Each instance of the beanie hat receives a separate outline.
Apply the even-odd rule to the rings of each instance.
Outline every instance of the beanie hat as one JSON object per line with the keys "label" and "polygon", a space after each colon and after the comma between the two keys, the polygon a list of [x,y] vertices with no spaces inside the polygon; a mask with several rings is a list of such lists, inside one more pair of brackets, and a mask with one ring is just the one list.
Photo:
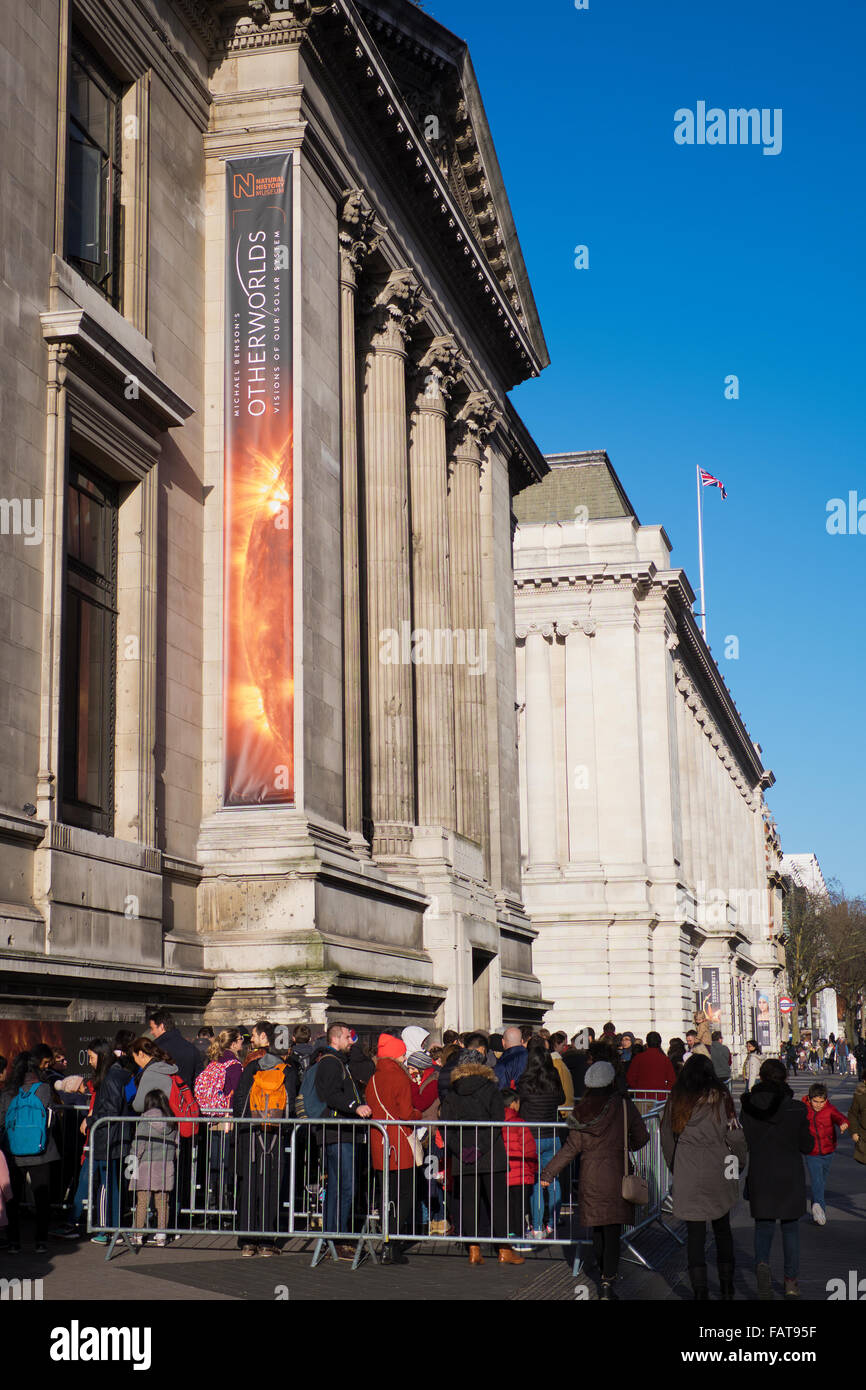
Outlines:
{"label": "beanie hat", "polygon": [[54,1089],[60,1092],[67,1093],[77,1093],[84,1079],[82,1075],[69,1075],[54,1082]]}
{"label": "beanie hat", "polygon": [[400,1039],[384,1032],[378,1039],[377,1052],[378,1057],[390,1058],[399,1061],[404,1059],[406,1052],[406,1044]]}
{"label": "beanie hat", "polygon": [[587,1070],[585,1076],[585,1085],[587,1089],[599,1089],[609,1086],[615,1081],[616,1073],[612,1064],[604,1061],[599,1061],[592,1064]]}
{"label": "beanie hat", "polygon": [[431,1057],[427,1052],[421,1050],[413,1053],[407,1058],[407,1065],[423,1072],[433,1066],[433,1061]]}
{"label": "beanie hat", "polygon": [[422,1049],[425,1042],[430,1036],[429,1030],[426,1030],[419,1026],[412,1025],[407,1027],[402,1030],[401,1036],[406,1046],[407,1053],[413,1053]]}

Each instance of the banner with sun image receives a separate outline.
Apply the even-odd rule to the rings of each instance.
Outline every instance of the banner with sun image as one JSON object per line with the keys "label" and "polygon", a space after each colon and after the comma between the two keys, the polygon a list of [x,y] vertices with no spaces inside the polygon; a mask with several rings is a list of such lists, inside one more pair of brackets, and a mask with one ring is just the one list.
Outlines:
{"label": "banner with sun image", "polygon": [[225,806],[291,804],[294,798],[292,309],[291,256],[291,154],[238,157],[227,161],[225,466],[224,529],[224,581],[225,587],[224,686]]}

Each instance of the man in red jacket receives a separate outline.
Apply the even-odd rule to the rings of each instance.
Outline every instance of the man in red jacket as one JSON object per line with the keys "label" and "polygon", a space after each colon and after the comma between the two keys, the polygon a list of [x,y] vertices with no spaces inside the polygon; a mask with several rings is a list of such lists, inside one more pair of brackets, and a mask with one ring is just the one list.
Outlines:
{"label": "man in red jacket", "polygon": [[810,1174],[812,1197],[811,1214],[815,1224],[823,1227],[826,1223],[825,1196],[826,1181],[837,1143],[836,1132],[837,1125],[842,1135],[848,1131],[848,1124],[844,1115],[829,1101],[827,1089],[823,1084],[815,1083],[810,1088],[807,1096],[802,1099],[807,1108],[810,1129],[813,1140],[813,1147],[810,1154],[806,1156],[806,1164]]}
{"label": "man in red jacket", "polygon": [[633,1058],[627,1070],[627,1080],[630,1091],[655,1092],[657,1100],[663,1100],[676,1080],[676,1074],[671,1062],[661,1049],[661,1036],[656,1032],[647,1032],[646,1049]]}

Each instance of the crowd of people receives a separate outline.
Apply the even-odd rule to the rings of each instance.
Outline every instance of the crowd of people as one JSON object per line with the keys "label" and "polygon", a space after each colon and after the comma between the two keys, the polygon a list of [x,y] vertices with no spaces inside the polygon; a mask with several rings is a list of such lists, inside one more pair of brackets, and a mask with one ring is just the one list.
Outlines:
{"label": "crowd of people", "polygon": [[[739,1115],[732,1096],[733,1055],[705,1013],[694,1014],[694,1027],[664,1048],[660,1034],[587,1028],[575,1035],[512,1025],[499,1034],[446,1031],[439,1044],[416,1024],[363,1041],[349,1025],[335,1021],[316,1039],[304,1023],[287,1030],[262,1019],[251,1028],[201,1029],[193,1041],[182,1035],[168,1010],[157,1010],[140,1036],[128,1029],[87,1044],[88,1074],[69,1074],[62,1052],[44,1043],[0,1065],[0,1217],[8,1255],[21,1251],[21,1211],[29,1201],[35,1220],[36,1252],[47,1254],[49,1238],[83,1240],[85,1204],[94,1205],[91,1240],[105,1245],[119,1229],[133,1242],[166,1246],[172,1230],[232,1229],[244,1257],[279,1255],[286,1207],[310,1206],[309,1232],[329,1237],[338,1258],[353,1259],[387,1199],[391,1217],[384,1259],[404,1263],[407,1244],[434,1236],[464,1241],[471,1265],[492,1245],[502,1264],[520,1264],[535,1241],[575,1239],[576,1227],[591,1231],[602,1300],[614,1299],[623,1233],[646,1198],[629,1156],[650,1143],[645,1115],[653,1109],[671,1178],[673,1214],[687,1225],[689,1274],[696,1300],[709,1297],[705,1250],[708,1222],[715,1241],[721,1297],[733,1298],[732,1208],[740,1199],[740,1177],[748,1169],[747,1195],[754,1224],[757,1295],[771,1297],[770,1253],[777,1223],[782,1235],[786,1297],[799,1297],[799,1220],[806,1210],[806,1173],[810,1180],[812,1221],[826,1224],[826,1184],[838,1134],[852,1133],[857,1160],[866,1164],[866,1090],[863,1043],[851,1051],[862,1078],[846,1117],[818,1081],[797,1101],[787,1084],[791,1057],[765,1058],[754,1038],[747,1042]],[[288,1164],[284,1119],[294,1119],[301,1138]]]}

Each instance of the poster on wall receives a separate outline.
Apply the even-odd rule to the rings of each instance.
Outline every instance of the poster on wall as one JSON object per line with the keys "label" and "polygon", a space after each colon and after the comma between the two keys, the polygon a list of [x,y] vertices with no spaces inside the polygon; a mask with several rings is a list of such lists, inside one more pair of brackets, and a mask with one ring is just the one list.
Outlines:
{"label": "poster on wall", "polygon": [[240,157],[227,160],[224,523],[224,802],[227,807],[293,803],[294,795],[292,305],[291,153]]}
{"label": "poster on wall", "polygon": [[770,1045],[770,1001],[769,996],[763,989],[758,989],[756,995],[757,1033],[757,1042],[762,1050],[768,1049]]}
{"label": "poster on wall", "polygon": [[713,967],[701,967],[700,976],[700,987],[696,997],[697,1009],[705,1012],[712,1029],[720,1028],[721,1021],[720,969]]}

